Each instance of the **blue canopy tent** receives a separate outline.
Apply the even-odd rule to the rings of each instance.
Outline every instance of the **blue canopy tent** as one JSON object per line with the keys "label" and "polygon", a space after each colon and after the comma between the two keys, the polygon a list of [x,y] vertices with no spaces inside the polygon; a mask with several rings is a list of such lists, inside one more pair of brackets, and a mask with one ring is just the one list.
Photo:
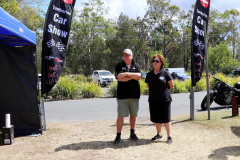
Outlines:
{"label": "blue canopy tent", "polygon": [[0,7],[0,78],[0,128],[5,126],[5,114],[10,113],[11,117],[11,123],[14,127],[15,136],[28,135],[37,134],[42,133],[42,121],[41,114],[40,103],[38,99],[39,94],[38,79],[37,62],[36,55],[36,33],[30,30],[19,21],[6,12]]}

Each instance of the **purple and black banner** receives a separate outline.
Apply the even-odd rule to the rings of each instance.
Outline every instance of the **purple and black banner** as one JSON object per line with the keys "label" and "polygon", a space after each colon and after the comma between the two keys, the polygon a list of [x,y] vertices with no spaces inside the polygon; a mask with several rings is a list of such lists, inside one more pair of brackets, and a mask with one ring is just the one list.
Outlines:
{"label": "purple and black banner", "polygon": [[210,6],[210,0],[197,0],[195,6],[193,17],[192,30],[192,34],[191,51],[192,49],[191,58],[191,72],[192,86],[196,86],[196,82],[198,82],[201,78],[204,65],[205,46],[204,45],[204,36],[203,21],[207,22],[206,23],[206,29],[208,25],[209,12]]}
{"label": "purple and black banner", "polygon": [[57,82],[60,76],[63,67],[65,56],[66,48],[68,40],[73,14],[74,5],[76,0],[51,0],[46,17],[44,29],[43,33],[42,52],[42,70],[41,93],[43,94],[48,93],[53,87]]}

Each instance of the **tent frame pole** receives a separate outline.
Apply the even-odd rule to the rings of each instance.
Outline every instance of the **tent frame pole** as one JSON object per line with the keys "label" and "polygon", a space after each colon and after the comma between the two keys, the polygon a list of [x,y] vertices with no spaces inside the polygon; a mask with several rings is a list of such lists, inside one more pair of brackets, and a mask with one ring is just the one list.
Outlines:
{"label": "tent frame pole", "polygon": [[39,114],[41,123],[40,125],[41,131],[46,131],[46,124],[45,117],[44,102],[43,97],[41,97],[39,86],[39,82],[38,71],[38,63],[37,52],[37,48],[36,46],[35,59],[35,63],[37,70],[37,82],[38,98],[38,102],[39,110],[40,116]]}

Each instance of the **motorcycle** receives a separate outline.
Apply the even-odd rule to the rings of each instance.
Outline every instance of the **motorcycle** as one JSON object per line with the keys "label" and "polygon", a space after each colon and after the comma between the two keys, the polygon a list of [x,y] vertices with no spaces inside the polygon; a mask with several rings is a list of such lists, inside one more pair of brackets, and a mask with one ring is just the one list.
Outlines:
{"label": "motorcycle", "polygon": [[[211,105],[213,101],[218,104],[228,106],[226,105],[231,105],[231,101],[232,97],[236,95],[240,95],[240,90],[237,89],[239,89],[239,83],[236,83],[234,87],[226,83],[215,77],[213,77],[214,79],[214,85],[210,91],[210,105]],[[202,110],[206,110],[207,108],[207,94],[202,101],[201,106]],[[238,88],[235,88],[236,87]]]}

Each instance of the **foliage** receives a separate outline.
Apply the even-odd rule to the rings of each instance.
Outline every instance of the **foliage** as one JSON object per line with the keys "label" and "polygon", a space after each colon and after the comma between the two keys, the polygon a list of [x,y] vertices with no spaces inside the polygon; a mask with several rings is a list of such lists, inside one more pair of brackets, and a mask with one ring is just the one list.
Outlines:
{"label": "foliage", "polygon": [[206,78],[203,78],[201,79],[197,82],[195,88],[194,86],[194,91],[199,92],[197,91],[202,91],[207,89]]}
{"label": "foliage", "polygon": [[88,78],[83,75],[77,75],[79,76],[74,76],[74,80],[78,82],[84,82],[82,83],[88,82]]}
{"label": "foliage", "polygon": [[67,62],[67,66],[76,74],[82,72],[86,75],[91,74],[94,69],[99,69],[104,61],[101,60],[105,57],[101,54],[107,49],[105,40],[107,36],[112,35],[113,31],[109,21],[105,20],[103,16],[109,10],[104,7],[104,3],[99,0],[90,0],[87,2],[83,2],[83,8],[78,16],[75,12],[71,28],[70,42],[68,46],[68,50],[67,55],[69,59]]}
{"label": "foliage", "polygon": [[117,97],[117,86],[118,82],[117,81],[113,81],[111,85],[109,86],[108,93],[107,94],[111,97]]}
{"label": "foliage", "polygon": [[140,79],[139,81],[140,85],[140,92],[141,96],[143,94],[149,94],[149,88],[148,90],[147,84],[146,84],[144,79]]}
{"label": "foliage", "polygon": [[70,76],[63,76],[65,77],[60,77],[57,84],[54,86],[52,90],[49,94],[50,95],[51,95],[54,100],[59,100],[74,99],[79,98],[80,92],[80,86],[76,81],[72,80]]}
{"label": "foliage", "polygon": [[187,89],[184,82],[176,79],[175,81],[174,79],[174,86],[172,90],[171,89],[171,93],[185,93],[189,91]]}
{"label": "foliage", "polygon": [[81,96],[84,98],[91,98],[100,97],[103,93],[102,89],[95,83],[91,82],[90,83],[88,82],[84,82],[86,83],[82,83],[81,88]]}
{"label": "foliage", "polygon": [[234,60],[232,52],[228,49],[228,45],[226,41],[225,43],[221,43],[213,48],[211,47],[209,47],[208,55],[209,63],[209,71],[213,74],[220,72],[222,72],[227,71],[225,70],[231,71],[239,66],[239,62],[235,59]]}
{"label": "foliage", "polygon": [[2,8],[8,12],[11,13],[15,13],[19,8],[19,4],[17,0],[0,0],[0,4],[1,8]]}

